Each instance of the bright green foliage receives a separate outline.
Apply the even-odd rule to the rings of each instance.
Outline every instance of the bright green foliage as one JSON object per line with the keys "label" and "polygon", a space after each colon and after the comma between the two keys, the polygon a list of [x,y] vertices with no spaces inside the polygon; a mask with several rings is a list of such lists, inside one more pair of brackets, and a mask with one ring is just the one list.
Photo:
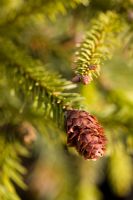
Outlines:
{"label": "bright green foliage", "polygon": [[[103,60],[104,60],[108,58],[112,55],[112,51],[115,47],[117,42],[118,33],[122,30],[119,28],[123,25],[120,22],[120,16],[119,16],[114,12],[109,11],[106,13],[100,13],[98,17],[97,18],[92,20],[91,28],[90,26],[89,28],[85,38],[78,48],[76,53],[75,68],[75,72],[76,74],[85,75],[90,75],[91,79],[93,74],[95,76],[99,75],[101,65]],[[91,66],[95,66],[96,69],[91,69]]]}
{"label": "bright green foliage", "polygon": [[0,163],[0,178],[1,176],[0,183],[0,199],[3,200],[17,200],[21,199],[17,196],[13,183],[13,182],[17,184],[20,188],[25,189],[27,188],[23,181],[22,174],[23,176],[26,172],[25,168],[22,165],[21,167],[21,162],[19,156],[27,156],[28,154],[27,150],[19,144],[17,142],[9,143],[11,142],[4,140],[1,136],[0,138],[0,152],[1,156]]}
{"label": "bright green foliage", "polygon": [[0,17],[1,18],[0,23],[1,25],[10,24],[10,23],[18,21],[22,16],[22,19],[24,15],[32,16],[42,14],[43,12],[44,16],[51,18],[49,19],[55,19],[55,18],[59,13],[66,14],[68,8],[74,8],[79,4],[88,4],[89,1],[87,0],[72,0],[74,1],[68,0],[52,0],[46,1],[48,0],[42,0],[36,1],[36,2],[32,0],[24,1],[20,0],[16,2],[7,0],[2,0],[1,6],[1,10]]}

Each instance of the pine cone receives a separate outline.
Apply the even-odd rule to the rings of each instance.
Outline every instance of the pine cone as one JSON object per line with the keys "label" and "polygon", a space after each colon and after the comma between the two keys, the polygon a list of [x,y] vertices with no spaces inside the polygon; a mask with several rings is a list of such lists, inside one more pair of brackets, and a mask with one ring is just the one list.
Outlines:
{"label": "pine cone", "polygon": [[76,148],[79,153],[86,159],[91,159],[96,160],[100,157],[102,157],[105,152],[106,141],[106,137],[105,137],[103,128],[101,126],[95,117],[91,115],[85,111],[77,110],[67,110],[66,119],[66,130],[68,135],[67,140],[68,145]]}

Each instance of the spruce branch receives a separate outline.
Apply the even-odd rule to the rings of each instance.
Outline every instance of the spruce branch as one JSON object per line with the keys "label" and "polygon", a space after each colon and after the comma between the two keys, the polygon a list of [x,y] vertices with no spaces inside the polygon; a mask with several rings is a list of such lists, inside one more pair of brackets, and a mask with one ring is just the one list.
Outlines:
{"label": "spruce branch", "polygon": [[[8,70],[7,74],[9,74],[9,79],[14,76],[14,84],[13,84],[16,89],[18,89],[22,88],[22,92],[23,91],[25,96],[29,95],[31,98],[32,102],[40,106],[45,114],[46,117],[49,117],[53,119],[60,127],[64,123],[62,119],[64,118],[64,110],[68,108],[75,107],[75,108],[79,107],[81,98],[79,94],[75,93],[66,93],[65,91],[70,89],[75,88],[76,85],[62,78],[56,73],[46,69],[42,63],[38,60],[34,60],[29,56],[22,50],[17,47],[13,42],[6,39],[0,39],[1,50],[1,53],[6,61]],[[9,71],[9,67],[10,65],[10,69]]]}
{"label": "spruce branch", "polygon": [[74,82],[78,82],[82,81],[85,84],[89,83],[92,80],[93,76],[98,76],[99,74],[101,65],[103,60],[110,58],[112,54],[112,50],[113,50],[116,44],[118,34],[120,31],[120,21],[119,17],[116,13],[109,11],[106,13],[100,13],[98,17],[92,21],[92,25],[89,29],[87,33],[85,38],[78,48],[75,57],[76,57],[75,62],[75,73],[76,75],[73,80]]}
{"label": "spruce branch", "polygon": [[[20,7],[16,3],[16,7],[12,5],[12,2],[8,4],[8,8],[7,11],[5,6],[6,5],[2,6],[2,14],[6,13],[4,17],[3,15],[0,21],[0,27],[1,27],[12,24],[16,22],[22,17],[28,16],[26,18],[31,16],[35,16],[37,14],[43,13],[43,16],[51,19],[55,19],[55,18],[59,13],[64,14],[66,14],[68,9],[73,8],[73,9],[79,4],[88,5],[89,1],[90,0],[52,0],[46,1],[48,0],[33,1],[31,0],[27,2],[24,1],[22,2]],[[15,8],[13,9],[12,7],[13,7]]]}
{"label": "spruce branch", "polygon": [[[26,172],[25,168],[21,165],[21,160],[19,156],[27,156],[28,154],[27,150],[15,140],[11,141],[7,140],[4,135],[6,135],[5,134],[1,128],[0,131],[2,136],[0,136],[0,155],[1,153],[0,162],[0,199],[5,200],[9,200],[7,199],[14,200],[20,200],[20,199],[15,190],[14,186],[13,182],[14,183],[20,187],[20,188],[25,189],[27,188],[23,181],[22,177]],[[11,130],[8,130],[8,134],[10,131]]]}

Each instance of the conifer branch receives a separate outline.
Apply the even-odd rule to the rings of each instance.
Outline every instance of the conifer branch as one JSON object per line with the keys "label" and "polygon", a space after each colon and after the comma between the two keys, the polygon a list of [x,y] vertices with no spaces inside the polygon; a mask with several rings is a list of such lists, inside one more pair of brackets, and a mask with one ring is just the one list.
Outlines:
{"label": "conifer branch", "polygon": [[81,97],[76,93],[67,93],[63,91],[68,90],[74,88],[75,88],[76,85],[60,77],[57,73],[47,70],[40,61],[36,60],[33,59],[20,49],[17,48],[11,41],[4,39],[0,39],[1,50],[0,50],[6,61],[8,67],[10,65],[11,70],[6,73],[10,74],[10,79],[13,75],[14,77],[15,82],[14,86],[18,89],[22,88],[25,96],[29,95],[32,99],[31,100],[41,107],[46,116],[51,118],[55,121],[61,126],[62,126],[64,115],[64,110],[68,108],[74,107],[78,108],[80,103]]}
{"label": "conifer branch", "polygon": [[[75,74],[77,74],[78,75],[80,80],[74,81],[77,82],[81,80],[84,84],[86,84],[91,80],[92,80],[93,76],[98,76],[100,71],[100,67],[102,63],[102,61],[106,59],[111,57],[112,53],[113,48],[114,49],[116,42],[116,38],[120,30],[120,21],[119,17],[116,13],[109,11],[106,13],[100,13],[100,15],[96,19],[92,21],[92,26],[88,31],[85,38],[78,48],[76,53],[75,66]],[[83,80],[88,76],[90,80]]]}
{"label": "conifer branch", "polygon": [[[15,190],[14,186],[13,182],[14,183],[20,187],[20,188],[25,189],[27,188],[23,181],[22,177],[26,172],[25,168],[21,165],[21,160],[19,156],[27,156],[28,154],[27,150],[16,141],[9,141],[5,139],[5,136],[0,136],[0,152],[1,156],[0,161],[0,199],[5,200],[9,200],[7,199],[14,200],[20,200],[20,199]],[[0,130],[1,134],[3,134],[2,130]]]}
{"label": "conifer branch", "polygon": [[[0,27],[2,27],[9,24],[9,25],[15,23],[13,22],[17,22],[21,17],[25,17],[26,15],[26,18],[38,14],[43,13],[43,16],[53,19],[60,13],[64,14],[67,13],[67,9],[72,8],[74,8],[79,4],[87,5],[89,2],[89,0],[53,0],[46,1],[48,0],[40,0],[42,1],[37,1],[33,3],[33,1],[24,2],[22,3],[20,8],[19,9],[19,5],[17,9],[12,9],[12,3],[9,3],[7,13],[6,11],[5,14],[9,13],[7,14],[11,17],[5,16],[0,21]],[[6,8],[3,5],[3,9],[2,11]],[[13,16],[12,14],[13,12]]]}

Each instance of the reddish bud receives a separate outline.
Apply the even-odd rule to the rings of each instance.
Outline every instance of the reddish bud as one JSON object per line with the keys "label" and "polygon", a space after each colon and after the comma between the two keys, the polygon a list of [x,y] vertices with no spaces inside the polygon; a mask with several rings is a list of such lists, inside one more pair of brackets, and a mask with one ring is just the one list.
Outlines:
{"label": "reddish bud", "polygon": [[96,65],[90,65],[88,66],[89,70],[96,70]]}
{"label": "reddish bud", "polygon": [[81,78],[82,83],[86,85],[90,83],[91,81],[91,79],[89,75],[83,75]]}

